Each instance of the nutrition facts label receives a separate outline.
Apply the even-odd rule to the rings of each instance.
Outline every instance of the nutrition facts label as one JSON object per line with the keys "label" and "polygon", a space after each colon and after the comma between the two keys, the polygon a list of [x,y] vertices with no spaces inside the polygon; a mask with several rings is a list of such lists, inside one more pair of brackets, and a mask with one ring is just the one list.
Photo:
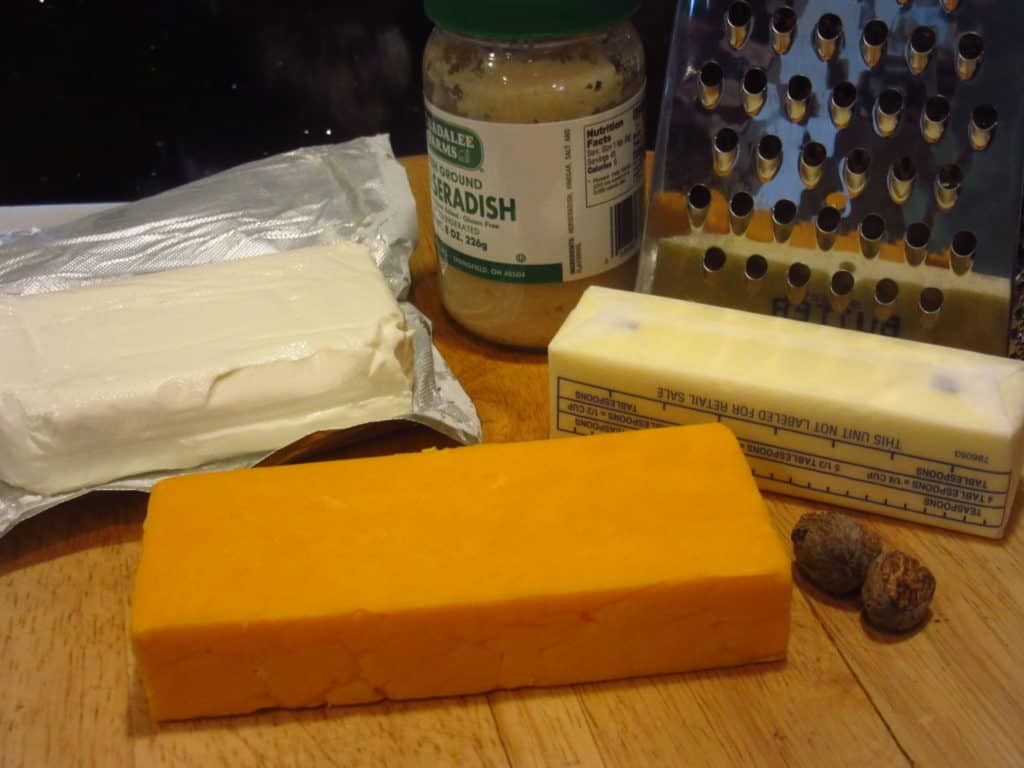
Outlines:
{"label": "nutrition facts label", "polygon": [[985,528],[1001,527],[1009,498],[1010,471],[999,468],[982,469],[903,451],[904,438],[899,433],[879,433],[781,411],[762,409],[700,393],[661,387],[649,394],[638,394],[562,377],[558,378],[557,430],[579,435],[716,421],[724,423],[736,434],[756,476],[763,485],[796,495],[809,495],[864,509],[895,510],[908,516],[917,514]]}
{"label": "nutrition facts label", "polygon": [[636,99],[614,115],[583,125],[583,136],[586,204],[588,208],[610,202],[634,191],[637,187],[637,181],[643,179],[644,138],[642,114],[643,101]]}

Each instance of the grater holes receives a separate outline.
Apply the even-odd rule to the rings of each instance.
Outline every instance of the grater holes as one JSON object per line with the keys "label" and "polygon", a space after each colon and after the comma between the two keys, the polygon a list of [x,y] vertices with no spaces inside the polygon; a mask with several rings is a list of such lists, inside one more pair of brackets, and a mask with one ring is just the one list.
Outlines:
{"label": "grater holes", "polygon": [[846,108],[852,107],[856,99],[856,88],[854,84],[848,81],[845,81],[838,84],[833,91],[833,99],[837,105]]}
{"label": "grater holes", "polygon": [[881,111],[888,115],[896,115],[901,111],[903,104],[903,98],[901,93],[894,89],[887,89],[881,93],[878,99],[878,104]]}
{"label": "grater holes", "polygon": [[807,265],[801,262],[794,262],[787,271],[787,282],[796,287],[805,287],[809,282],[811,275],[811,270]]}
{"label": "grater holes", "polygon": [[863,28],[860,47],[863,60],[868,67],[875,67],[885,55],[889,29],[885,22],[877,18],[869,21]]}
{"label": "grater holes", "polygon": [[701,69],[698,79],[699,89],[699,100],[704,108],[710,110],[716,107],[721,97],[724,74],[722,66],[713,60],[705,63]]}
{"label": "grater holes", "polygon": [[843,162],[843,177],[844,183],[850,196],[855,198],[861,194],[867,185],[872,158],[870,153],[862,147],[857,147],[849,152]]}
{"label": "grater holes", "polygon": [[748,192],[738,192],[733,195],[730,202],[730,212],[737,216],[747,216],[752,213],[754,205],[753,197]]}
{"label": "grater holes", "polygon": [[699,209],[706,209],[710,206],[711,198],[710,190],[706,186],[698,184],[692,187],[688,196],[689,203]]}
{"label": "grater holes", "polygon": [[692,229],[699,230],[703,227],[710,209],[711,199],[711,195],[710,190],[706,186],[699,184],[693,186],[690,190],[687,196],[687,215],[689,223]]}
{"label": "grater holes", "polygon": [[713,246],[705,251],[701,261],[703,275],[706,283],[713,285],[718,282],[726,264],[727,258],[725,251],[719,247]]}
{"label": "grater holes", "polygon": [[962,80],[968,80],[973,78],[982,60],[984,52],[984,42],[982,37],[975,32],[966,32],[960,36],[957,43],[956,64],[957,75]]}
{"label": "grater holes", "polygon": [[799,172],[801,180],[807,189],[812,189],[816,187],[823,175],[824,165],[827,155],[827,151],[824,145],[818,142],[810,142],[802,148],[799,163]]}
{"label": "grater holes", "polygon": [[724,75],[722,68],[716,61],[709,61],[702,67],[700,77],[701,82],[706,85],[712,87],[716,87],[721,85]]}
{"label": "grater holes", "polygon": [[920,125],[923,137],[927,143],[934,143],[940,140],[943,134],[950,115],[950,103],[946,98],[939,95],[928,98],[921,116]]}
{"label": "grater holes", "polygon": [[885,231],[885,224],[883,218],[877,214],[868,214],[862,221],[860,227],[860,231],[863,236],[870,240],[881,240]]}
{"label": "grater holes", "polygon": [[926,312],[932,313],[940,311],[944,302],[944,295],[940,288],[933,287],[928,287],[922,290],[919,303],[922,310]]}
{"label": "grater holes", "polygon": [[932,287],[926,287],[921,291],[918,303],[920,319],[922,326],[926,328],[932,328],[937,324],[944,302],[944,295],[940,288]]}
{"label": "grater holes", "polygon": [[738,144],[738,135],[732,128],[722,128],[717,133],[715,139],[715,145],[720,151],[727,152],[737,149]]}
{"label": "grater holes", "polygon": [[737,26],[745,26],[751,22],[753,13],[750,4],[744,0],[737,0],[728,7],[727,18],[730,24]]}
{"label": "grater holes", "polygon": [[907,227],[904,237],[904,250],[907,263],[913,266],[917,266],[923,262],[927,254],[927,250],[931,235],[931,231],[927,224],[919,221],[911,224]]}
{"label": "grater holes", "polygon": [[905,240],[911,247],[920,248],[926,247],[930,239],[930,228],[923,222],[913,222],[907,229]]}
{"label": "grater holes", "polygon": [[897,130],[904,103],[903,95],[898,90],[892,89],[886,89],[880,93],[876,101],[874,112],[875,131],[882,137],[889,137]]}
{"label": "grater holes", "polygon": [[793,201],[784,198],[777,201],[772,208],[772,213],[771,217],[774,237],[776,242],[783,243],[790,237],[795,221],[797,213],[797,206]]}
{"label": "grater holes", "polygon": [[803,75],[795,75],[789,80],[787,88],[787,93],[790,98],[796,100],[804,101],[808,99],[812,91],[812,85],[810,79]]}
{"label": "grater holes", "polygon": [[824,206],[819,211],[816,217],[816,226],[821,230],[828,233],[837,233],[841,217],[839,210],[831,206]]}
{"label": "grater holes", "polygon": [[768,270],[768,263],[764,256],[757,254],[752,254],[747,258],[744,268],[744,283],[746,292],[748,296],[754,296],[759,292],[764,283]]}
{"label": "grater holes", "polygon": [[710,271],[718,271],[724,268],[727,259],[725,251],[718,247],[713,246],[706,250],[702,260],[704,267]]}
{"label": "grater holes", "polygon": [[781,55],[787,53],[791,47],[797,21],[796,13],[789,6],[781,6],[772,13],[770,24],[770,30],[771,44],[774,51]]}
{"label": "grater holes", "polygon": [[984,104],[976,107],[972,113],[972,120],[978,127],[986,130],[991,128],[997,123],[997,111],[990,105]]}
{"label": "grater holes", "polygon": [[809,78],[804,75],[794,75],[787,83],[785,103],[788,117],[792,122],[799,123],[803,121],[807,114],[809,101],[812,91],[812,84]]}
{"label": "grater holes", "polygon": [[792,303],[799,303],[803,301],[806,295],[807,289],[812,273],[810,268],[804,262],[794,262],[788,268],[786,277],[787,293],[788,300]]}
{"label": "grater holes", "polygon": [[913,50],[922,53],[929,53],[933,50],[936,43],[936,33],[931,27],[925,26],[919,26],[911,33],[910,40],[910,45]]}
{"label": "grater holes", "polygon": [[882,278],[876,283],[873,293],[876,303],[883,305],[888,305],[894,303],[899,293],[899,287],[897,282],[891,278]]}
{"label": "grater holes", "polygon": [[936,203],[941,210],[945,211],[951,209],[957,201],[963,180],[963,172],[957,164],[946,164],[940,167],[935,179],[934,188]]}
{"label": "grater holes", "polygon": [[851,172],[859,174],[867,173],[871,162],[871,155],[866,149],[858,147],[854,149],[846,157],[847,165]]}
{"label": "grater holes", "polygon": [[878,46],[884,44],[887,39],[889,31],[886,23],[880,19],[871,19],[864,27],[863,32],[863,39],[866,44],[873,46]]}
{"label": "grater holes", "polygon": [[748,192],[737,192],[731,198],[729,204],[729,217],[730,229],[734,235],[743,235],[746,231],[752,218],[754,206],[754,199]]}
{"label": "grater holes", "polygon": [[730,46],[734,49],[739,49],[745,44],[749,36],[753,14],[750,4],[744,0],[737,0],[729,5],[726,15],[726,25]]}
{"label": "grater holes", "polygon": [[980,35],[974,32],[967,32],[960,36],[958,43],[958,53],[968,59],[975,60],[982,57],[984,50],[984,42]]}
{"label": "grater holes", "polygon": [[936,44],[936,32],[929,26],[918,26],[911,34],[907,46],[907,62],[910,69],[914,74],[920,74],[927,68]]}
{"label": "grater holes", "polygon": [[796,206],[791,200],[785,199],[780,199],[773,207],[773,218],[783,224],[792,224],[795,219],[797,211]]}
{"label": "grater holes", "polygon": [[986,149],[991,141],[998,119],[998,114],[995,108],[988,104],[982,104],[975,107],[972,112],[968,128],[969,140],[972,149],[979,151]]}
{"label": "grater holes", "polygon": [[914,163],[909,157],[904,157],[899,159],[892,164],[892,170],[894,178],[901,181],[911,181],[915,178],[916,170]]}
{"label": "grater holes", "polygon": [[807,164],[813,167],[821,166],[824,162],[827,155],[827,151],[824,145],[819,142],[810,142],[804,146],[802,153],[802,157]]}
{"label": "grater holes", "polygon": [[908,200],[911,194],[916,176],[916,169],[912,160],[908,157],[901,157],[890,166],[887,178],[887,185],[890,197],[896,204],[903,204]]}
{"label": "grater holes", "polygon": [[724,126],[716,133],[713,142],[713,167],[716,174],[724,177],[730,173],[735,165],[738,155],[738,149],[739,137],[735,130]]}
{"label": "grater holes", "polygon": [[852,297],[855,280],[853,276],[849,271],[843,270],[839,270],[832,275],[829,284],[829,298],[832,309],[837,312],[843,312],[848,305]]}
{"label": "grater holes", "polygon": [[948,119],[950,112],[950,105],[948,100],[940,94],[929,98],[926,102],[924,113],[929,120],[936,122],[943,123]]}
{"label": "grater holes", "polygon": [[844,269],[840,269],[833,273],[829,282],[829,297],[832,308],[839,313],[844,310],[852,297],[855,281],[854,275],[849,271]]}
{"label": "grater holes", "polygon": [[899,292],[899,286],[897,282],[891,278],[883,278],[877,281],[873,289],[873,295],[875,307],[875,316],[880,320],[885,320],[892,315]]}
{"label": "grater holes", "polygon": [[743,83],[749,92],[754,93],[758,93],[766,90],[767,84],[767,77],[763,69],[754,67],[747,71],[744,76]]}
{"label": "grater holes", "polygon": [[853,110],[857,95],[857,90],[855,85],[847,80],[835,86],[830,96],[829,105],[830,117],[836,128],[841,129],[847,127],[852,120]]}
{"label": "grater holes", "polygon": [[858,228],[858,238],[862,254],[866,258],[875,258],[879,253],[885,234],[885,221],[879,214],[873,213],[864,217]]}
{"label": "grater holes", "polygon": [[766,276],[768,269],[768,263],[766,258],[759,254],[752,254],[746,261],[744,271],[745,276],[749,279],[754,280],[761,280]]}
{"label": "grater holes", "polygon": [[825,206],[820,209],[815,218],[815,230],[817,243],[820,249],[825,250],[829,250],[835,243],[838,233],[839,226],[841,218],[840,212],[835,208],[831,206]]}
{"label": "grater holes", "polygon": [[972,268],[976,252],[977,242],[975,235],[969,231],[964,230],[958,232],[953,236],[950,247],[950,266],[956,275],[966,274]]}
{"label": "grater holes", "polygon": [[815,49],[819,57],[823,60],[831,60],[836,55],[841,38],[843,29],[840,17],[832,13],[826,13],[820,17],[815,27],[814,42]]}
{"label": "grater holes", "polygon": [[765,70],[755,67],[750,69],[744,74],[741,85],[741,91],[744,111],[749,116],[753,116],[759,113],[766,101],[768,79]]}
{"label": "grater holes", "polygon": [[962,183],[963,177],[961,169],[956,164],[946,164],[941,167],[937,176],[938,183],[945,188],[949,189],[957,187]]}
{"label": "grater holes", "polygon": [[781,164],[782,153],[783,149],[781,140],[775,134],[766,134],[759,140],[756,151],[756,169],[758,177],[763,183],[769,181],[776,175]]}
{"label": "grater holes", "polygon": [[972,255],[975,251],[977,243],[975,235],[971,232],[967,231],[960,231],[954,235],[951,246],[954,253],[958,255]]}

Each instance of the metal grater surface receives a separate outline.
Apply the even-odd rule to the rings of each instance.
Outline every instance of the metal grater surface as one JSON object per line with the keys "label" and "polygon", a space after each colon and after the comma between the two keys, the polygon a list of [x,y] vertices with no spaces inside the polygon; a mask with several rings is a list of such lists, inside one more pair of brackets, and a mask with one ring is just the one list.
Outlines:
{"label": "metal grater surface", "polygon": [[872,0],[774,2],[706,0],[678,5],[660,123],[638,288],[647,292],[1002,355],[1024,352],[1018,249],[1021,226],[1022,138],[1024,134],[1024,6],[1015,0]]}

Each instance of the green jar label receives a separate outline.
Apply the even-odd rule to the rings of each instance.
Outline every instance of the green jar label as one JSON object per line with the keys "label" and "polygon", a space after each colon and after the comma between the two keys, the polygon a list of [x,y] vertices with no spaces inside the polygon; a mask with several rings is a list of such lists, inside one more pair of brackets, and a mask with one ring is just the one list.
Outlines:
{"label": "green jar label", "polygon": [[644,139],[643,122],[643,91],[623,103],[601,112],[567,120],[536,123],[500,123],[457,116],[426,102],[433,223],[441,265],[488,280],[509,283],[559,283],[585,279],[620,266],[639,251],[643,222]]}
{"label": "green jar label", "polygon": [[480,168],[483,153],[481,140],[475,132],[464,127],[455,125],[437,117],[428,111],[427,118],[428,150],[444,160],[468,170]]}

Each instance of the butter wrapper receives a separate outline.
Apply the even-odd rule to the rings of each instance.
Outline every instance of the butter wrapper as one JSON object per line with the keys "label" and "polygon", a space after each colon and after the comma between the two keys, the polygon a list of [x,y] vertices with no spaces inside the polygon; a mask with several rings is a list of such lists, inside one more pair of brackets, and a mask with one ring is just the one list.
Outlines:
{"label": "butter wrapper", "polygon": [[[414,339],[413,402],[405,419],[428,427],[459,443],[478,443],[482,430],[472,403],[431,341],[430,321],[406,299],[411,282],[409,261],[417,240],[416,206],[403,168],[393,156],[387,136],[378,135],[340,144],[305,148],[246,164],[137,202],[114,208],[50,229],[7,233],[0,236],[0,293],[14,295],[58,291],[121,276],[148,273],[350,240],[367,245],[402,309]],[[268,454],[233,457],[191,469],[149,473],[53,496],[41,496],[0,482],[0,536],[24,519],[94,490],[147,491],[159,480],[178,474],[250,467],[264,460]],[[300,441],[290,455],[301,461]]]}

